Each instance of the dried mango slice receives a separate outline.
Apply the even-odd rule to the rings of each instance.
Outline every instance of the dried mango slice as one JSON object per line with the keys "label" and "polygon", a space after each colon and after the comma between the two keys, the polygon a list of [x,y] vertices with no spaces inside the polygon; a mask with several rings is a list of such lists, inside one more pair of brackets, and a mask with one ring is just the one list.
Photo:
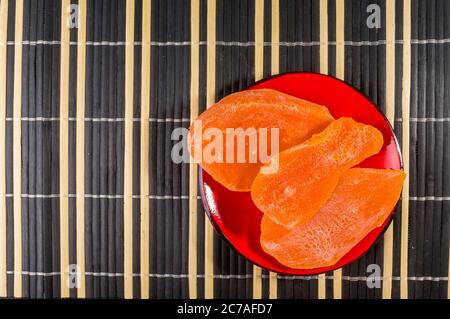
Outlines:
{"label": "dried mango slice", "polygon": [[394,208],[399,198],[405,176],[404,172],[400,170],[391,170],[360,168],[352,168],[343,173],[335,190],[330,198],[309,223],[297,226],[290,229],[278,224],[265,215],[262,220],[260,242],[264,251],[276,258],[282,264],[292,268],[309,269],[331,266],[335,264],[372,230],[382,225]]}
{"label": "dried mango slice", "polygon": [[256,206],[276,222],[285,226],[290,227],[310,221],[331,195],[334,190],[343,171],[359,163],[366,158],[379,152],[383,144],[382,134],[374,127],[357,122],[350,118],[340,118],[332,123],[320,133],[303,143],[286,150],[271,158],[268,168],[272,171],[279,170],[273,174],[267,174],[259,173],[252,184],[251,195]]}
{"label": "dried mango slice", "polygon": [[[238,142],[236,136],[231,144],[226,141],[226,128],[256,129],[256,134],[259,141],[259,128],[268,128],[268,141],[271,139],[270,128],[279,128],[279,152],[302,142],[321,131],[334,120],[326,107],[307,101],[270,89],[261,89],[257,90],[248,90],[229,95],[211,107],[199,116],[197,121],[201,120],[201,131],[194,130],[194,124],[190,129],[188,141],[188,149],[196,161],[200,163],[201,167],[215,179],[227,188],[234,191],[250,191],[252,183],[263,163],[259,157],[256,162],[250,160],[249,145],[250,138],[245,139],[245,156],[237,152]],[[214,139],[205,138],[203,135],[209,128],[214,128],[219,130],[223,137],[218,143],[223,146],[223,152],[214,153],[215,163],[205,160],[203,152]],[[230,147],[234,149],[235,156],[230,159],[225,156]],[[244,161],[238,162],[238,154],[245,157]],[[270,141],[268,144],[268,155],[271,155]]]}

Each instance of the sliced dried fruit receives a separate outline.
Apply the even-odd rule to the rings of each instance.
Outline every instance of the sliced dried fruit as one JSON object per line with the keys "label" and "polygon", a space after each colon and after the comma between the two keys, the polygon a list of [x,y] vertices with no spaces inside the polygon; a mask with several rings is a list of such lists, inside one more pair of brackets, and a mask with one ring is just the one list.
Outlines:
{"label": "sliced dried fruit", "polygon": [[[227,188],[234,191],[250,191],[252,183],[263,164],[259,156],[255,163],[250,160],[249,146],[249,138],[245,138],[245,155],[237,152],[238,141],[235,134],[232,144],[226,142],[226,128],[256,129],[265,128],[269,130],[268,139],[268,155],[271,155],[270,140],[270,128],[279,128],[279,151],[283,150],[303,142],[314,134],[323,130],[328,124],[332,122],[333,118],[326,107],[269,89],[261,89],[259,90],[248,90],[229,95],[211,107],[199,116],[197,120],[201,120],[201,131],[196,131],[191,127],[189,135],[189,150],[197,162],[201,162],[200,166],[215,179]],[[204,138],[203,133],[209,128],[217,128],[224,138],[217,143],[223,145],[223,152],[213,153],[216,162],[205,161],[203,152],[214,139]],[[228,158],[225,152],[233,148],[234,158]],[[237,162],[239,154],[245,157],[244,162]],[[259,142],[259,132],[255,133]]]}
{"label": "sliced dried fruit", "polygon": [[343,171],[359,163],[368,157],[379,152],[383,144],[382,134],[374,127],[357,122],[350,118],[340,118],[332,123],[320,133],[303,143],[288,149],[272,157],[270,163],[265,167],[277,173],[270,174],[259,173],[253,183],[251,190],[252,199],[258,208],[279,224],[289,227],[309,222],[318,211],[329,198],[334,190]]}
{"label": "sliced dried fruit", "polygon": [[276,258],[279,262],[291,268],[308,269],[326,267],[334,265],[372,230],[382,225],[394,208],[399,198],[405,176],[404,172],[400,170],[389,170],[362,168],[352,168],[343,173],[335,190],[330,198],[309,223],[296,226],[290,229],[276,223],[266,215],[262,217],[260,243],[264,251]]}

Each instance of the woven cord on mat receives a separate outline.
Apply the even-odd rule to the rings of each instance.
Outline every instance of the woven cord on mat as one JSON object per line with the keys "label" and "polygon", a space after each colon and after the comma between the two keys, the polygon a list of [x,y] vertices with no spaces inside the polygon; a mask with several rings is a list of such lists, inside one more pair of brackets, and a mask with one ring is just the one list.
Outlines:
{"label": "woven cord on mat", "polygon": [[[450,215],[450,26],[446,18],[450,15],[450,3],[445,0],[300,0],[191,0],[0,0],[0,110],[0,142],[4,149],[0,154],[0,297],[213,298],[448,298]],[[193,164],[172,162],[173,130],[189,127],[191,121],[214,102],[267,76],[289,71],[305,71],[326,73],[342,79],[359,89],[377,103],[392,124],[400,141],[407,179],[394,221],[381,240],[360,259],[338,271],[317,276],[297,277],[274,274],[255,266],[226,245],[213,231],[199,198],[197,167]],[[371,264],[380,268],[381,286],[373,289],[367,285]]]}

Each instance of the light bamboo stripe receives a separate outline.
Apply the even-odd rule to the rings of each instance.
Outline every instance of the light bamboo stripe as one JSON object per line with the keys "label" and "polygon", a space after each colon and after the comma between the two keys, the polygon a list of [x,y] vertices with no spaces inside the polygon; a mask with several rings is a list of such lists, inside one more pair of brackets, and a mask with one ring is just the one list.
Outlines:
{"label": "light bamboo stripe", "polygon": [[[327,46],[328,38],[328,0],[320,0],[320,61],[320,73],[324,74],[328,74],[328,44]],[[326,285],[325,274],[320,274],[318,277],[318,299],[326,299]]]}
{"label": "light bamboo stripe", "polygon": [[279,31],[280,19],[279,14],[280,16],[279,5],[279,0],[272,0],[272,12],[271,19],[272,29],[271,40],[272,44],[271,49],[271,75],[275,75],[279,73]]}
{"label": "light bamboo stripe", "polygon": [[[16,43],[15,48],[14,75],[14,80],[13,113],[15,118],[20,118],[22,105],[21,103],[22,93],[21,87],[22,77],[22,47],[23,15],[23,0],[16,0],[15,25],[15,39]],[[15,196],[13,201],[14,205],[14,267],[15,271],[22,271],[22,218],[21,199],[19,196]],[[22,161],[21,156],[21,121],[15,121],[13,127],[13,184],[14,194],[21,194],[21,165]],[[22,276],[19,274],[14,274],[14,297],[22,297]]]}
{"label": "light bamboo stripe", "polygon": [[[141,96],[140,150],[140,188],[141,192],[140,205],[140,269],[141,273],[150,273],[150,266],[150,223],[149,186],[149,146],[150,124],[148,120],[150,116],[150,82],[151,58],[150,60],[151,48],[149,45],[142,45]],[[146,43],[150,43],[151,39],[151,0],[143,0],[142,9],[142,40]],[[141,276],[141,297],[146,299],[150,297],[149,276]]]}
{"label": "light bamboo stripe", "polygon": [[[188,247],[189,251],[188,269],[189,275],[189,297],[193,299],[197,299],[197,224],[198,220],[197,209],[197,182],[198,178],[197,169],[197,165],[192,161],[190,162],[189,171],[189,243]],[[197,118],[199,111],[199,44],[199,24],[200,19],[199,15],[200,9],[200,5],[199,0],[191,0],[191,41],[193,42],[191,46],[191,63],[190,96],[190,117],[191,123]]]}
{"label": "light bamboo stripe", "polygon": [[[279,0],[272,0],[271,25],[272,25],[271,36],[272,45],[271,50],[271,74],[275,75],[279,73],[279,29],[280,21]],[[275,299],[278,297],[277,278],[277,273],[273,272],[269,272],[269,299]]]}
{"label": "light bamboo stripe", "polygon": [[[69,170],[68,166],[69,158],[68,150],[69,140],[69,124],[68,120],[69,112],[69,72],[70,50],[69,39],[70,41],[70,31],[67,25],[67,17],[70,11],[70,0],[62,0],[61,5],[61,26],[60,67],[60,133],[59,144],[60,156],[59,163],[60,175],[59,179],[60,187],[60,194],[67,194],[69,191]],[[68,267],[69,263],[69,198],[62,196],[60,200],[60,242],[61,296],[63,298],[69,297]]]}
{"label": "light bamboo stripe", "polygon": [[[7,279],[6,272],[7,268],[6,259],[7,242],[6,235],[6,184],[6,168],[5,153],[3,149],[0,153],[0,233],[0,297],[7,297]],[[0,145],[5,145],[6,141],[6,125],[5,121],[6,115],[6,81],[7,59],[7,46],[0,46],[0,69],[3,70],[0,74]],[[0,42],[7,42],[8,1],[0,1]]]}
{"label": "light bamboo stripe", "polygon": [[328,74],[328,0],[320,0],[320,72],[323,74]]}
{"label": "light bamboo stripe", "polygon": [[345,74],[345,48],[344,44],[345,38],[345,0],[336,0],[336,74],[338,79],[344,80]]}
{"label": "light bamboo stripe", "polygon": [[[255,82],[263,78],[264,70],[264,64],[263,60],[264,52],[264,46],[262,45],[264,40],[264,0],[255,0],[255,65]],[[262,282],[261,277],[262,271],[260,267],[254,265],[253,268],[253,299],[262,299]]]}
{"label": "light bamboo stripe", "polygon": [[[128,0],[126,3],[126,33],[125,60],[125,122],[124,179],[124,272],[128,274],[132,273],[132,259],[133,255],[132,242],[133,224],[132,193],[133,171],[132,167],[133,163],[133,125],[132,121],[133,115],[133,82],[134,60],[134,46],[130,44],[134,42],[134,24],[135,0]],[[124,298],[133,298],[133,282],[131,276],[124,276]]]}
{"label": "light bamboo stripe", "polygon": [[264,72],[263,64],[264,48],[263,44],[264,40],[264,0],[255,0],[255,82],[263,78],[263,70]]}
{"label": "light bamboo stripe", "polygon": [[[207,107],[211,106],[215,101],[215,80],[216,72],[215,68],[216,58],[215,45],[214,45],[216,38],[216,0],[209,0],[207,3],[207,38],[208,42],[207,49]],[[213,298],[213,265],[214,261],[213,240],[213,228],[208,218],[205,218],[205,298],[209,299]]]}
{"label": "light bamboo stripe", "polygon": [[396,28],[395,23],[395,1],[387,1],[386,4],[386,71],[386,116],[392,126],[394,124],[395,116],[395,43],[394,45]]}
{"label": "light bamboo stripe", "polygon": [[[400,296],[403,300],[408,298],[408,280],[406,279],[408,275],[408,235],[409,231],[408,227],[409,221],[409,167],[410,149],[409,145],[410,141],[409,121],[410,113],[411,70],[411,45],[405,43],[403,46],[403,54],[402,105],[402,143],[403,163],[406,174],[405,182],[403,186],[402,199],[401,236],[401,243],[400,276],[402,279],[400,282]],[[403,5],[403,40],[410,41],[411,37],[411,0],[404,0]]]}
{"label": "light bamboo stripe", "polygon": [[[345,0],[336,0],[336,60],[336,77],[342,80],[346,79],[345,78],[345,48],[344,44],[345,36]],[[333,285],[333,297],[336,299],[342,299],[342,268],[334,271],[333,278],[334,276]]]}
{"label": "light bamboo stripe", "polygon": [[[85,149],[85,121],[77,121],[76,124],[76,236],[77,262],[78,270],[80,274],[79,279],[77,293],[77,298],[85,298],[86,294],[85,275],[85,212],[84,195],[85,191],[84,187],[85,175],[84,163]],[[78,0],[78,6],[79,20],[77,37],[80,42],[77,47],[77,89],[76,110],[77,118],[82,119],[85,115],[85,81],[86,43],[86,0]]]}
{"label": "light bamboo stripe", "polygon": [[[392,126],[394,126],[395,116],[395,46],[394,42],[395,38],[395,1],[387,1],[386,4],[386,81],[386,116]],[[383,240],[383,277],[388,278],[392,278],[393,264],[393,223],[391,223],[384,235]],[[383,281],[382,294],[383,299],[390,299],[392,290],[392,280],[388,279]]]}

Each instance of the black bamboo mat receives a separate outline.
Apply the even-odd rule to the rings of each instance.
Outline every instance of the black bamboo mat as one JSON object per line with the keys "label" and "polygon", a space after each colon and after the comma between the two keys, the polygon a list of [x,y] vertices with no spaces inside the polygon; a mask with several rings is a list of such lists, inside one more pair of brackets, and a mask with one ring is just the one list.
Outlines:
{"label": "black bamboo mat", "polygon": [[[450,220],[450,1],[443,0],[52,0],[0,0],[0,140],[3,150],[0,154],[0,297],[77,298],[448,298]],[[357,87],[379,105],[394,127],[400,143],[408,179],[393,223],[380,241],[364,256],[341,270],[319,276],[297,277],[273,274],[254,266],[227,246],[213,231],[204,214],[197,187],[197,171],[194,165],[174,163],[171,159],[172,146],[178,141],[177,128],[187,128],[192,120],[209,105],[226,95],[244,88],[265,76],[291,71],[309,71],[331,74]],[[370,289],[366,282],[379,266],[380,286]]]}

